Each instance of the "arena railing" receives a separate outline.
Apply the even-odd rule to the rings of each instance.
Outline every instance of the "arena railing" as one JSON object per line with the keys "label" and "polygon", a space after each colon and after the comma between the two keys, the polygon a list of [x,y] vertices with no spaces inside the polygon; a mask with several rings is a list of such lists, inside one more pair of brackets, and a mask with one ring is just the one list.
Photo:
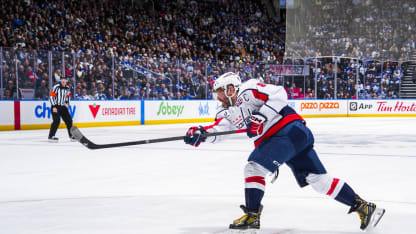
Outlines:
{"label": "arena railing", "polygon": [[243,81],[250,79],[257,79],[261,82],[283,86],[287,90],[289,99],[347,99],[400,98],[400,83],[405,71],[406,62],[400,62],[380,61],[348,57],[325,56],[305,58],[285,58],[282,63],[266,61],[247,62],[242,60],[238,60],[227,63],[213,59],[189,60],[183,61],[162,56],[124,55],[85,53],[76,53],[30,50],[26,48],[12,48],[0,47],[0,99],[48,99],[48,91],[63,76],[67,77],[75,99],[184,99],[188,98],[211,99],[213,82],[220,74],[231,71],[239,73]]}

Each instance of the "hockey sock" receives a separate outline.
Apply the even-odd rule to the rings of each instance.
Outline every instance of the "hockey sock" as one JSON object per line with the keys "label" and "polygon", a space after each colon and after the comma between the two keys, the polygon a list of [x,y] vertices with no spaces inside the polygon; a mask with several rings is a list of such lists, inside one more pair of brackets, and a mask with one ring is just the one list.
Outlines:
{"label": "hockey sock", "polygon": [[346,183],[342,180],[333,177],[327,174],[316,174],[310,173],[306,178],[307,182],[319,193],[325,194],[346,205],[351,206],[355,204],[355,193],[351,187]]}
{"label": "hockey sock", "polygon": [[265,187],[266,183],[265,182],[265,176],[268,171],[265,168],[258,164],[250,161],[245,168],[245,192],[246,208],[251,212],[258,212],[259,208],[261,204],[261,201],[264,195]]}
{"label": "hockey sock", "polygon": [[340,202],[349,206],[353,206],[355,203],[355,193],[351,187],[346,183],[344,183],[344,184],[337,196],[334,199]]}
{"label": "hockey sock", "polygon": [[245,191],[246,208],[251,212],[258,212],[259,206],[260,208],[261,201],[264,195],[264,191],[259,189],[251,188],[246,188]]}

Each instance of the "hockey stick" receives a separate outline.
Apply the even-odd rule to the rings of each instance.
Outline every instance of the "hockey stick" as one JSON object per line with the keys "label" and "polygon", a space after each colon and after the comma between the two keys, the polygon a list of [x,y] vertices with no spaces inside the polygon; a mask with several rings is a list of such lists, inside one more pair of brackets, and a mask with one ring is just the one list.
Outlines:
{"label": "hockey stick", "polygon": [[[77,127],[73,126],[72,125],[71,130],[70,130],[75,139],[85,146],[90,149],[98,149],[118,147],[124,146],[137,145],[154,143],[167,142],[169,141],[184,140],[184,136],[179,136],[163,138],[152,139],[136,141],[124,142],[117,143],[101,144],[96,144],[85,137]],[[246,129],[242,129],[238,130],[226,131],[222,132],[208,133],[203,134],[204,137],[213,136],[227,135],[231,134],[240,133],[246,132]]]}

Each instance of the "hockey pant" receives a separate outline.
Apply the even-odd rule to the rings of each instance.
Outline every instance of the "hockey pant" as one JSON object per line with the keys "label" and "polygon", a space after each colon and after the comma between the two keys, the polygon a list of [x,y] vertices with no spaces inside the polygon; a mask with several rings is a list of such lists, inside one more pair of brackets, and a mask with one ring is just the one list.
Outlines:
{"label": "hockey pant", "polygon": [[275,134],[262,142],[249,156],[248,163],[245,169],[245,178],[246,186],[245,190],[246,198],[246,205],[249,210],[256,211],[259,206],[264,193],[265,183],[265,177],[268,173],[276,171],[280,165],[286,163],[291,169],[299,185],[303,187],[310,184],[317,192],[328,195],[345,204],[351,206],[354,202],[354,191],[344,182],[327,174],[326,170],[318,157],[313,147],[314,139],[310,130],[300,121],[293,121],[280,130]]}
{"label": "hockey pant", "polygon": [[60,118],[62,117],[66,125],[68,132],[69,136],[71,137],[70,129],[72,126],[72,119],[69,112],[67,107],[65,106],[57,106],[57,111],[56,113],[52,111],[52,109],[51,107],[53,121],[49,132],[49,138],[55,135],[60,123]]}

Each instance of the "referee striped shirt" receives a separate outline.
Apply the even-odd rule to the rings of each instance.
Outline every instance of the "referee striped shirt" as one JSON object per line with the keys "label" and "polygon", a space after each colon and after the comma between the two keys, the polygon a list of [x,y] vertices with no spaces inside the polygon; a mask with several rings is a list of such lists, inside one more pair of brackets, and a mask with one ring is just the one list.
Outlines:
{"label": "referee striped shirt", "polygon": [[69,104],[69,100],[71,95],[70,89],[68,86],[64,87],[61,86],[61,84],[55,84],[57,85],[53,86],[52,90],[50,93],[50,98],[51,106],[53,107],[60,106],[64,106],[65,104]]}

